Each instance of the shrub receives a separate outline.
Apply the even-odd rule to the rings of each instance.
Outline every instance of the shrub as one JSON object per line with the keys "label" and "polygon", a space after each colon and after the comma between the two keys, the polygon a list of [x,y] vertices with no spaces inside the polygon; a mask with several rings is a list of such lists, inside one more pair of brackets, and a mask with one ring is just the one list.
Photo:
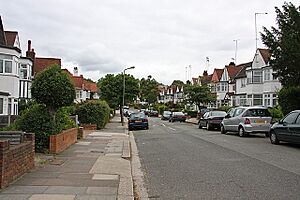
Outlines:
{"label": "shrub", "polygon": [[167,111],[167,106],[163,105],[159,105],[161,106],[158,106],[158,111],[161,116],[166,109]]}
{"label": "shrub", "polygon": [[300,86],[293,86],[289,87],[283,87],[280,91],[278,95],[279,101],[279,105],[281,106],[283,114],[285,115],[294,110],[300,109]]}
{"label": "shrub", "polygon": [[34,104],[29,108],[23,111],[22,115],[16,120],[16,128],[23,131],[35,133],[35,147],[37,152],[44,152],[44,150],[49,148],[49,135],[53,134],[55,131],[55,125],[52,117],[49,113],[48,110],[45,105],[41,104]]}
{"label": "shrub", "polygon": [[76,127],[75,123],[69,118],[69,113],[67,108],[61,108],[57,111],[54,122],[53,117],[49,112],[47,108],[44,104],[33,104],[32,106],[23,111],[21,116],[17,119],[15,125],[17,129],[22,131],[35,133],[35,147],[37,152],[43,152],[49,148],[49,136],[51,135],[60,133],[63,130],[71,128]]}
{"label": "shrub", "polygon": [[194,111],[188,110],[186,112],[188,116],[191,116],[192,118],[196,118],[197,116],[198,111]]}
{"label": "shrub", "polygon": [[98,129],[104,128],[107,123],[108,123],[110,114],[110,108],[106,102],[107,101],[94,100],[92,101],[85,102],[79,105],[76,110],[76,114],[78,115],[79,121],[80,123],[89,124],[96,124]]}

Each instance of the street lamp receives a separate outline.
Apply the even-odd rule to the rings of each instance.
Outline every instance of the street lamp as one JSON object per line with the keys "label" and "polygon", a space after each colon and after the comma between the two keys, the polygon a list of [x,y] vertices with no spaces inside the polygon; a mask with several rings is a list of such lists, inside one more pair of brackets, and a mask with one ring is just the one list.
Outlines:
{"label": "street lamp", "polygon": [[125,104],[125,74],[126,70],[133,69],[136,67],[134,66],[130,66],[132,67],[125,68],[123,72],[123,87],[122,102],[122,113],[121,118],[122,126],[124,126],[124,122],[123,113],[124,115],[123,111],[123,108]]}

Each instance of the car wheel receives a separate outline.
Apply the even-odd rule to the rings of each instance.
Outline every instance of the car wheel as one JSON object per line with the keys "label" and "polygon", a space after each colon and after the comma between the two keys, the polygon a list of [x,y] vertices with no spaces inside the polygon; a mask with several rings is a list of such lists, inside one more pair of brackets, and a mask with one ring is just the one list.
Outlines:
{"label": "car wheel", "polygon": [[134,130],[130,127],[127,129],[130,131]]}
{"label": "car wheel", "polygon": [[272,144],[279,144],[279,141],[275,132],[273,131],[271,131],[270,134],[270,140]]}
{"label": "car wheel", "polygon": [[223,125],[221,125],[220,130],[221,130],[221,134],[226,134],[227,132],[225,129]]}
{"label": "car wheel", "polygon": [[245,131],[243,127],[239,127],[238,131],[238,135],[241,137],[244,137],[245,135]]}
{"label": "car wheel", "polygon": [[207,121],[206,126],[207,130],[211,130],[211,126]]}
{"label": "car wheel", "polygon": [[198,128],[201,129],[202,127],[201,123],[200,122]]}
{"label": "car wheel", "polygon": [[144,129],[148,130],[149,128],[149,126],[145,126],[147,127]]}

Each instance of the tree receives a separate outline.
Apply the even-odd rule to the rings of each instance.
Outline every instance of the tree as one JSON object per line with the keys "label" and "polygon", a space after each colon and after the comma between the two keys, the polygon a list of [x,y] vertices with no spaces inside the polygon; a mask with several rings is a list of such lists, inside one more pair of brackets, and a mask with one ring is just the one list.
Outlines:
{"label": "tree", "polygon": [[156,102],[157,101],[157,97],[159,94],[158,86],[159,84],[150,74],[147,79],[142,78],[140,81],[140,99],[145,100],[150,104],[152,104]]}
{"label": "tree", "polygon": [[33,99],[38,103],[46,105],[50,112],[50,113],[54,114],[60,108],[64,106],[69,106],[74,102],[75,96],[75,89],[73,84],[69,77],[60,67],[56,65],[52,65],[43,71],[37,74],[32,84],[31,91]]}
{"label": "tree", "polygon": [[183,86],[185,85],[183,81],[179,80],[174,80],[172,84],[170,85]]}
{"label": "tree", "polygon": [[271,52],[271,56],[270,65],[276,73],[275,75],[278,77],[283,86],[296,86],[300,85],[300,46],[300,7],[296,7],[291,3],[285,3],[282,7],[282,12],[278,7],[274,7],[277,14],[277,22],[278,28],[272,27],[269,31],[265,26],[263,29],[265,33],[261,33],[262,40],[265,45],[269,48]]}
{"label": "tree", "polygon": [[[120,107],[120,111],[122,115],[121,104],[122,106],[123,88],[123,74],[119,74],[115,76],[114,74],[108,74],[103,78],[102,78],[98,81],[97,85],[100,90],[100,98],[108,103],[110,107],[116,109],[119,105]],[[137,96],[139,92],[139,80],[134,78],[132,75],[125,74],[125,84],[126,82],[125,91],[125,103],[130,103],[134,101],[134,100]]]}
{"label": "tree", "polygon": [[185,91],[185,92],[187,96],[187,101],[193,104],[196,104],[199,110],[202,103],[203,104],[209,103],[216,100],[216,96],[215,95],[211,93],[210,89],[208,86],[194,85],[187,85]]}

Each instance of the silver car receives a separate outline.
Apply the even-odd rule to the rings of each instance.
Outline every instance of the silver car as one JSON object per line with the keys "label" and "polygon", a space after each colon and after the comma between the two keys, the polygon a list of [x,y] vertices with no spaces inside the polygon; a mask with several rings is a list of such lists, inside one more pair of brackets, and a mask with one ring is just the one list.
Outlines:
{"label": "silver car", "polygon": [[237,107],[229,110],[227,114],[221,123],[221,132],[222,134],[226,134],[228,132],[237,132],[240,137],[243,137],[250,134],[251,133],[265,133],[266,136],[268,136],[271,126],[271,122],[272,118],[267,108],[263,107]]}

